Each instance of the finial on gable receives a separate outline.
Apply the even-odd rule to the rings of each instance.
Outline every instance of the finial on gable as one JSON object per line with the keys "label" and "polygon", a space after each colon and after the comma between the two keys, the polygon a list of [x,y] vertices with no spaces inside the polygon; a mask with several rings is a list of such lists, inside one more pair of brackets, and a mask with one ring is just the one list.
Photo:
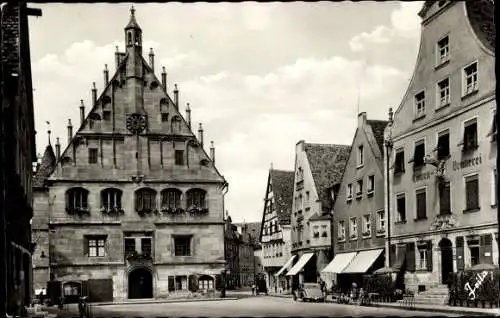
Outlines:
{"label": "finial on gable", "polygon": [[270,166],[270,170],[273,170],[273,164],[271,161]]}
{"label": "finial on gable", "polygon": [[199,123],[199,128],[198,130],[199,136],[198,138],[201,145],[202,148],[204,144],[203,137],[203,128],[202,123]]}
{"label": "finial on gable", "polygon": [[185,109],[186,113],[186,117],[188,126],[191,130],[191,112],[190,103],[187,103],[186,110]]}
{"label": "finial on gable", "polygon": [[389,108],[389,122],[392,123],[393,121],[393,109],[391,108]]}
{"label": "finial on gable", "polygon": [[132,5],[130,9],[131,16],[135,16],[135,9],[133,5]]}

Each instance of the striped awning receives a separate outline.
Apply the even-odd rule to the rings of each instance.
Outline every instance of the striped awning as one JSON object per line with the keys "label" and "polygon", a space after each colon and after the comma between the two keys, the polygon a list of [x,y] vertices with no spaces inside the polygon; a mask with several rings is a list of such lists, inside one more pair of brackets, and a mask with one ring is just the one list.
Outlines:
{"label": "striped awning", "polygon": [[346,253],[340,253],[336,255],[335,256],[333,260],[321,271],[324,273],[342,273],[342,270],[346,268],[356,256],[357,252],[350,252]]}
{"label": "striped awning", "polygon": [[307,253],[303,255],[302,256],[299,260],[290,270],[286,275],[287,276],[292,276],[296,275],[299,271],[301,271],[308,261],[313,257],[314,253]]}
{"label": "striped awning", "polygon": [[293,255],[285,264],[274,276],[276,276],[276,277],[281,275],[292,263],[296,256],[297,255]]}
{"label": "striped awning", "polygon": [[352,261],[341,273],[366,273],[368,270],[382,253],[385,249],[375,249],[373,250],[360,251]]}

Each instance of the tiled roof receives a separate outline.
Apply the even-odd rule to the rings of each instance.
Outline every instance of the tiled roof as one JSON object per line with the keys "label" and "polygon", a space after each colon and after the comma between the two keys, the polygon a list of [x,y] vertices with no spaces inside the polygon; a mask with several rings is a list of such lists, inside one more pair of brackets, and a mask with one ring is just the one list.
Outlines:
{"label": "tiled roof", "polygon": [[274,198],[276,211],[280,225],[287,225],[291,223],[291,218],[293,199],[294,177],[294,171],[287,171],[270,169],[270,177],[272,186],[272,190]]}
{"label": "tiled roof", "polygon": [[332,206],[332,199],[328,190],[335,184],[340,183],[349,154],[351,147],[347,145],[319,144],[305,143],[304,148],[307,156],[318,195],[322,205],[322,210],[325,211],[330,210]]}
{"label": "tiled roof", "polygon": [[479,39],[489,50],[495,52],[496,29],[495,25],[494,16],[495,6],[493,0],[477,0],[475,1],[466,1],[467,15],[471,24],[472,28]]}
{"label": "tiled roof", "polygon": [[40,165],[36,173],[33,178],[33,187],[40,188],[44,187],[44,183],[45,179],[49,177],[54,170],[56,163],[56,158],[53,150],[51,145],[49,144],[46,148]]}
{"label": "tiled roof", "polygon": [[316,213],[317,214],[314,214],[310,219],[309,217],[309,221],[313,221],[326,220],[330,220],[331,218],[330,214],[324,214],[320,215]]}
{"label": "tiled roof", "polygon": [[388,121],[378,120],[366,120],[367,124],[371,126],[375,139],[380,150],[381,151],[383,150],[384,142],[384,131],[386,127],[389,122]]}
{"label": "tiled roof", "polygon": [[258,242],[260,237],[261,223],[262,222],[249,222],[247,223],[235,223],[234,225],[238,226],[243,228],[246,224],[247,228],[247,233],[250,234],[251,237],[253,242]]}

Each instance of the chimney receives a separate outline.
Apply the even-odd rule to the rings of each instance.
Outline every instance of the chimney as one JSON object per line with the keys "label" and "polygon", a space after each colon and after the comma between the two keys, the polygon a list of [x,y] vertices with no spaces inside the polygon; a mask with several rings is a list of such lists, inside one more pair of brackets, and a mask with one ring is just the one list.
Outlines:
{"label": "chimney", "polygon": [[92,99],[93,105],[96,105],[97,101],[97,91],[96,87],[95,82],[93,82],[92,95]]}
{"label": "chimney", "polygon": [[56,140],[56,160],[59,161],[60,157],[61,146],[59,141],[59,137],[57,137]]}
{"label": "chimney", "polygon": [[165,91],[167,91],[167,75],[164,65],[162,68],[161,81],[162,79],[162,86]]}
{"label": "chimney", "polygon": [[366,118],[367,120],[366,116],[367,118],[366,112],[362,112],[358,114],[358,127],[361,127],[366,124]]}
{"label": "chimney", "polygon": [[115,58],[116,70],[117,72],[121,61],[120,62],[120,58],[121,54],[120,54],[118,46],[116,46]]}
{"label": "chimney", "polygon": [[107,67],[107,64],[105,64],[104,75],[104,86],[107,86],[109,82],[109,71]]}
{"label": "chimney", "polygon": [[80,108],[80,124],[83,125],[85,117],[85,106],[82,98]]}
{"label": "chimney", "polygon": [[186,115],[188,127],[191,129],[191,112],[190,105],[191,104],[187,103],[186,110]]}
{"label": "chimney", "polygon": [[71,121],[71,119],[68,119],[68,127],[67,125],[68,133],[68,145],[69,145],[72,139],[73,131],[73,127]]}
{"label": "chimney", "polygon": [[174,84],[174,103],[177,110],[178,110],[179,97],[179,93],[178,89],[177,84]]}
{"label": "chimney", "polygon": [[150,48],[149,59],[149,63],[151,68],[152,68],[154,74],[155,69],[154,66],[154,55],[153,48]]}
{"label": "chimney", "polygon": [[393,112],[392,108],[389,108],[389,122],[392,123],[393,121]]}
{"label": "chimney", "polygon": [[211,159],[214,164],[215,162],[215,152],[214,143],[215,142],[211,141],[210,154]]}
{"label": "chimney", "polygon": [[271,161],[270,166],[270,170],[273,170],[273,164]]}
{"label": "chimney", "polygon": [[203,139],[203,130],[202,123],[199,123],[198,136],[199,134],[198,138],[201,145],[202,148],[204,144]]}

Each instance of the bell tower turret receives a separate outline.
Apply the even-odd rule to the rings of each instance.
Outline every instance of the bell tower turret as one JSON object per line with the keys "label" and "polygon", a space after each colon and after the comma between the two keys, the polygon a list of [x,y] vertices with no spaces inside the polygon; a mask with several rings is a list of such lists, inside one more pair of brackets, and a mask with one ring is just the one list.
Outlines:
{"label": "bell tower turret", "polygon": [[125,28],[125,40],[127,51],[133,49],[142,56],[142,31],[135,18],[135,9],[132,5],[130,12],[131,13],[129,22]]}

